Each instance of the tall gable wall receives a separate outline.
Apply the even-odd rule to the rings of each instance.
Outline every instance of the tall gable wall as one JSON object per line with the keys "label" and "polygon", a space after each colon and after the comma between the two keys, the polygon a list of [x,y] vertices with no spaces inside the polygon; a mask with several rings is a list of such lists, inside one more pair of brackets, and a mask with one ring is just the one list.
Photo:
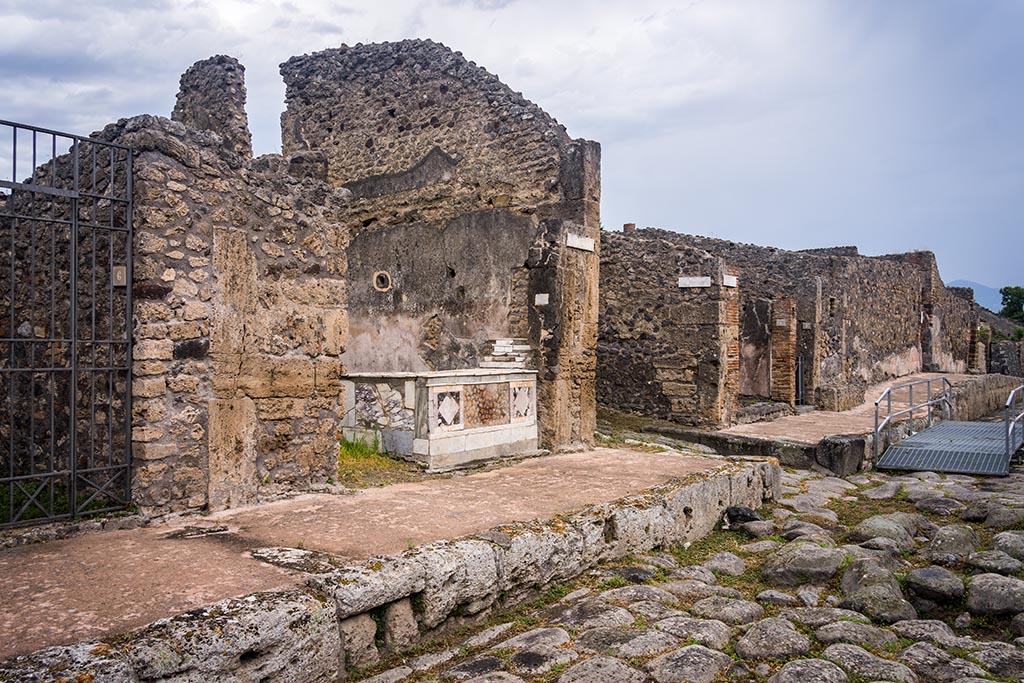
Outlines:
{"label": "tall gable wall", "polygon": [[489,340],[520,337],[533,348],[529,366],[538,370],[539,415],[542,445],[552,448],[591,442],[595,416],[594,389],[599,238],[600,148],[595,142],[570,139],[562,126],[488,72],[436,42],[411,40],[332,49],[291,59],[281,67],[287,88],[287,110],[282,117],[283,153],[309,173],[351,193],[343,220],[352,230],[348,248],[350,345],[344,357],[349,370],[365,372],[446,370],[473,367],[489,352]]}

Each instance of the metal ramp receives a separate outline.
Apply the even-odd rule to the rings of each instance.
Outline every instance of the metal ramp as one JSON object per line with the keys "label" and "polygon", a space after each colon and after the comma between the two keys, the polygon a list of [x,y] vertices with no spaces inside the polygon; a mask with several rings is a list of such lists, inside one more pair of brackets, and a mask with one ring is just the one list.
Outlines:
{"label": "metal ramp", "polygon": [[[908,407],[892,412],[892,391],[907,389],[909,385],[889,388],[876,402],[875,465],[878,469],[925,471],[996,476],[1008,476],[1012,458],[1024,443],[1024,384],[1011,392],[1005,405],[1004,420],[999,422],[961,422],[949,420],[932,425],[932,410],[938,405],[947,416],[951,408],[950,385],[945,380],[938,397],[933,394],[931,384],[927,387],[924,402],[914,404],[911,392]],[[897,443],[892,440],[892,427],[894,418],[909,414],[910,435]],[[913,432],[913,413],[915,411],[928,410],[928,427],[918,433]],[[883,429],[887,430],[889,447],[880,459],[877,455]],[[879,420],[881,407],[884,402],[890,414],[883,420]]]}
{"label": "metal ramp", "polygon": [[[896,445],[889,447],[875,466],[880,469],[910,470],[1000,476],[1005,476],[1009,473],[1010,459],[1006,454],[1004,423],[962,422],[949,421],[937,424],[923,431],[908,437]],[[1014,452],[1022,444],[1018,437],[1014,442]]]}

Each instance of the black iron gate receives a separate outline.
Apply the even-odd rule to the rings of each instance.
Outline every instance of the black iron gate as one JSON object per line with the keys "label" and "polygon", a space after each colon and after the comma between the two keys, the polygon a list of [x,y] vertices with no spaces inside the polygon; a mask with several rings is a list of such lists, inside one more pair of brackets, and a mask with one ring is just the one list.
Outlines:
{"label": "black iron gate", "polygon": [[0,391],[4,405],[0,412],[0,527],[72,518],[89,513],[123,509],[130,498],[131,400],[131,340],[132,152],[128,147],[0,120],[0,296],[6,309],[0,322]]}

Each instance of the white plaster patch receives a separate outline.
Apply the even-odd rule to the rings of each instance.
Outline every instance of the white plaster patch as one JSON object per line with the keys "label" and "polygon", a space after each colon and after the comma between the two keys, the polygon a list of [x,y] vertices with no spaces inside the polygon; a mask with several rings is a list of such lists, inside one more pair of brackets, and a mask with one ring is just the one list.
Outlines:
{"label": "white plaster patch", "polygon": [[534,304],[539,306],[542,305],[549,305],[550,293],[538,293],[535,296]]}
{"label": "white plaster patch", "polygon": [[678,277],[678,287],[683,288],[702,288],[711,287],[711,280],[710,276],[698,276],[694,277]]}
{"label": "white plaster patch", "polygon": [[595,239],[568,232],[566,236],[566,246],[568,247],[591,252],[595,252]]}
{"label": "white plaster patch", "polygon": [[727,287],[734,288],[738,286],[738,279],[736,275],[723,274],[723,286]]}

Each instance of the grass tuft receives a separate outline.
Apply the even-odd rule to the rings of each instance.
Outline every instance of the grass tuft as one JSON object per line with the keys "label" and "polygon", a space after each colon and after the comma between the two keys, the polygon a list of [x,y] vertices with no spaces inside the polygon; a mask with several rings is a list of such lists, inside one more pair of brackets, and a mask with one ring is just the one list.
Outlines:
{"label": "grass tuft", "polygon": [[348,487],[362,488],[422,479],[422,470],[415,464],[389,457],[383,453],[379,434],[375,433],[372,439],[342,437],[339,445],[338,460],[338,482]]}

